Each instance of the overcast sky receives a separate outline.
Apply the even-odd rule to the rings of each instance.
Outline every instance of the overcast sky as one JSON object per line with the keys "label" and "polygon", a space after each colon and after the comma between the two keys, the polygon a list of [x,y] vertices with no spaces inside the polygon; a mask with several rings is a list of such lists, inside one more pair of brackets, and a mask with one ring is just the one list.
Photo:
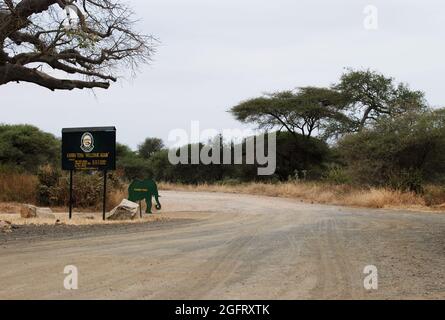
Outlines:
{"label": "overcast sky", "polygon": [[[166,142],[170,130],[178,128],[189,130],[191,121],[199,119],[202,129],[214,128],[218,130],[242,127],[225,111],[240,101],[263,93],[309,85],[327,86],[336,81],[346,67],[375,69],[400,81],[409,83],[412,88],[424,91],[432,106],[445,106],[444,78],[445,74],[445,2],[437,0],[393,0],[389,1],[327,0],[130,0],[130,4],[140,20],[139,29],[155,36],[161,40],[152,64],[144,67],[135,79],[113,85],[109,90],[56,92],[28,84],[11,84],[0,86],[1,122],[10,124],[25,123],[32,124],[59,136],[62,127],[115,125],[118,130],[118,140],[135,148],[146,136],[163,138]],[[365,16],[363,10],[369,4],[378,8],[378,30],[365,30],[363,23]]]}

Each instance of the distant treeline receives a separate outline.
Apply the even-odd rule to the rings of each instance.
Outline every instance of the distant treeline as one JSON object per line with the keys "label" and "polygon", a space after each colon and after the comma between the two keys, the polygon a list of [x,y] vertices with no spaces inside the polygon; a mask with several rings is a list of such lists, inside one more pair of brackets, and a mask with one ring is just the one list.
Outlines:
{"label": "distant treeline", "polygon": [[[160,139],[148,138],[134,150],[123,144],[117,145],[117,176],[125,180],[137,178],[153,178],[159,181],[176,182],[189,184],[222,182],[233,183],[256,181],[315,180],[338,184],[351,184],[363,186],[384,186],[421,193],[426,183],[441,184],[445,182],[445,109],[434,109],[429,107],[421,91],[412,91],[406,84],[396,84],[393,79],[369,70],[360,71],[348,70],[338,83],[329,88],[307,87],[291,91],[283,91],[244,101],[230,109],[235,118],[244,123],[254,124],[265,131],[277,132],[277,169],[274,176],[257,176],[257,165],[171,165],[168,158],[168,150]],[[47,165],[60,168],[60,141],[54,136],[29,125],[0,125],[0,158],[2,170],[23,171],[37,173],[40,167]]]}

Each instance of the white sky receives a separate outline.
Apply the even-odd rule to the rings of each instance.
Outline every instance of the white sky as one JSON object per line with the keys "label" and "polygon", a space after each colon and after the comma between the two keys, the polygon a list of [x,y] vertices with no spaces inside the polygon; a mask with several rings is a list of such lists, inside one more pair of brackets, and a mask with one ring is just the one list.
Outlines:
{"label": "white sky", "polygon": [[[60,136],[61,127],[76,127],[114,125],[118,130],[118,140],[134,147],[146,137],[160,137],[166,142],[170,130],[180,128],[190,131],[190,121],[199,120],[203,129],[243,128],[226,111],[241,100],[257,96],[262,93],[310,85],[328,86],[339,78],[345,67],[362,67],[375,69],[400,81],[409,83],[412,88],[424,91],[432,106],[445,106],[445,93],[443,81],[445,73],[445,2],[438,0],[373,0],[193,0],[130,0],[130,4],[140,20],[139,29],[160,39],[161,43],[151,65],[144,67],[135,79],[114,84],[109,90],[58,92],[54,92],[28,84],[10,84],[0,87],[0,122],[12,124],[29,123]],[[375,5],[379,11],[379,29],[371,31],[363,28],[364,8],[368,5]]]}

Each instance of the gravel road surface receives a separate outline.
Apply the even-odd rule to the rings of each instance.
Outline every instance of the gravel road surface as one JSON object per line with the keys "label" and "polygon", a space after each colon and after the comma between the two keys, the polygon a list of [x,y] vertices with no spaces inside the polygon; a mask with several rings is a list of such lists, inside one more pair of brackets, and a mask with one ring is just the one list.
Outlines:
{"label": "gravel road surface", "polygon": [[[73,226],[20,227],[9,234],[0,234],[0,299],[285,299],[445,299],[445,214],[362,209],[307,204],[294,200],[235,194],[168,192],[162,192],[163,216],[169,219],[152,223],[77,227]],[[68,265],[76,266],[79,273],[79,289],[69,291],[64,288],[64,268]],[[378,290],[365,290],[363,282],[366,276],[363,272],[367,265],[376,265],[378,272]]]}

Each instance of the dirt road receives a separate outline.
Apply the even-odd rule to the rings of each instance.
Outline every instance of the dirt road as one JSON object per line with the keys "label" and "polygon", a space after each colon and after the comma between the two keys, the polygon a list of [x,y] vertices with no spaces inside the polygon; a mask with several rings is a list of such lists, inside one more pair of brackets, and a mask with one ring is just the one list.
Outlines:
{"label": "dirt road", "polygon": [[[106,226],[103,230],[77,231],[69,234],[51,233],[38,237],[26,236],[0,243],[0,298],[77,299],[84,298],[127,299],[309,299],[440,298],[445,299],[445,215],[441,214],[372,210],[306,204],[293,200],[242,195],[172,192],[162,192],[164,215],[172,219],[168,222],[145,225],[134,225],[123,228]],[[79,272],[79,290],[67,291],[63,286],[65,265],[75,265]],[[366,291],[363,285],[363,270],[368,264],[378,267],[378,290]]]}

